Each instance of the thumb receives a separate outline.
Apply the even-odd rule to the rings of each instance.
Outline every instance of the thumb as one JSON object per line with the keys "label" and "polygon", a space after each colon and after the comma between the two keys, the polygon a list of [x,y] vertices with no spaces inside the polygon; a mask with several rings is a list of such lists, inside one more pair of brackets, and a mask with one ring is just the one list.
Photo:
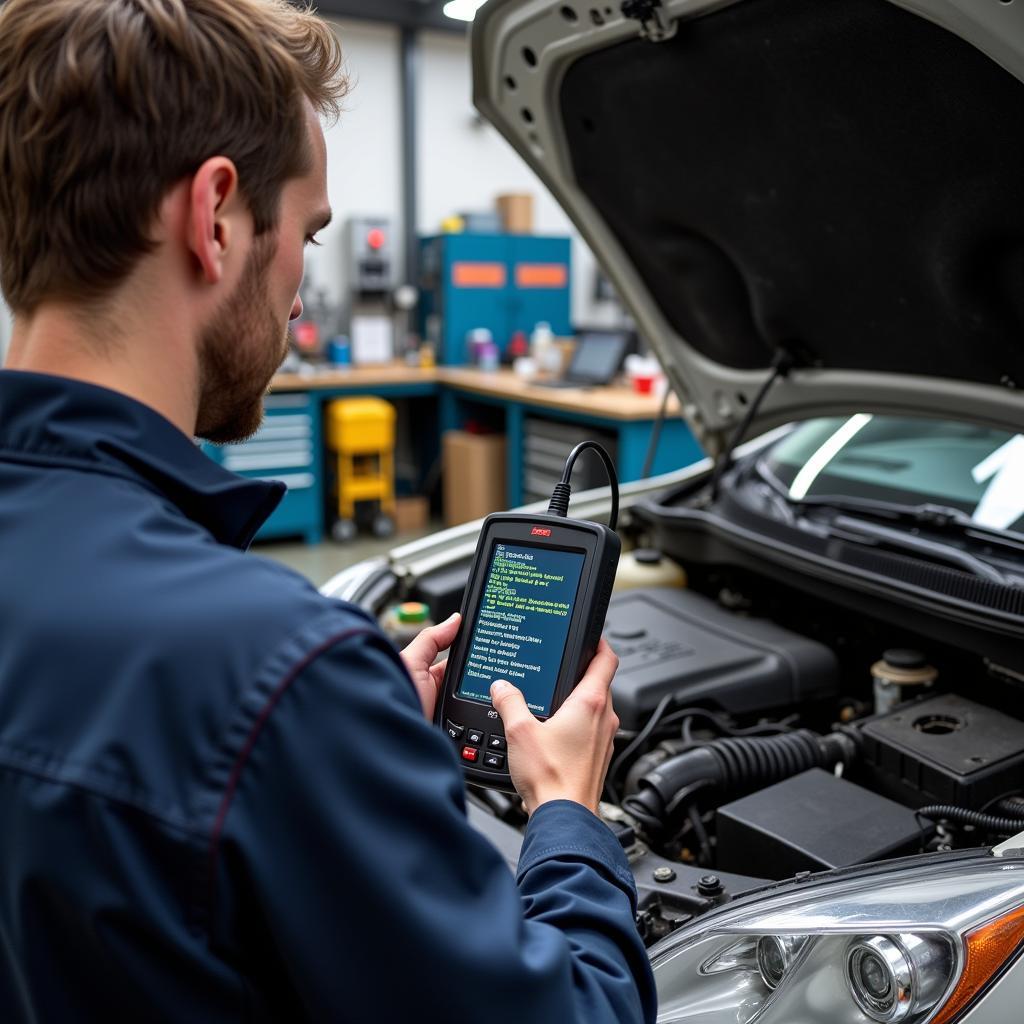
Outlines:
{"label": "thumb", "polygon": [[456,635],[461,624],[461,616],[456,613],[448,619],[438,625],[425,629],[418,634],[402,652],[404,657],[429,665],[437,657],[438,653],[450,647]]}
{"label": "thumb", "polygon": [[533,716],[527,706],[521,691],[508,681],[502,680],[497,680],[491,684],[490,692],[493,706],[500,716],[504,725],[506,734],[512,729],[515,723],[527,720],[533,721]]}
{"label": "thumb", "polygon": [[565,702],[581,702],[591,699],[603,699],[607,697],[620,661],[606,640],[602,639],[596,653],[579,683],[569,696]]}
{"label": "thumb", "polygon": [[461,625],[461,616],[457,611],[447,619],[435,626],[430,631],[439,651],[443,651],[450,647],[456,636]]}

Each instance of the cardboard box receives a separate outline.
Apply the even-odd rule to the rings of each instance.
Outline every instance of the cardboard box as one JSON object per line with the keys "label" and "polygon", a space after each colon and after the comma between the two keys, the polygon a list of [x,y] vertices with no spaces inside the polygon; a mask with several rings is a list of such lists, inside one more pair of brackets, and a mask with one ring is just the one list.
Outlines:
{"label": "cardboard box", "polygon": [[504,194],[496,197],[496,206],[503,223],[505,232],[519,234],[531,234],[534,230],[534,197],[529,194]]}
{"label": "cardboard box", "polygon": [[396,498],[395,509],[395,518],[396,532],[400,534],[421,531],[427,527],[429,522],[429,501],[424,495]]}
{"label": "cardboard box", "polygon": [[451,526],[480,518],[490,513],[506,510],[506,443],[503,435],[476,435],[461,431],[447,431],[443,437],[443,483],[445,524]]}

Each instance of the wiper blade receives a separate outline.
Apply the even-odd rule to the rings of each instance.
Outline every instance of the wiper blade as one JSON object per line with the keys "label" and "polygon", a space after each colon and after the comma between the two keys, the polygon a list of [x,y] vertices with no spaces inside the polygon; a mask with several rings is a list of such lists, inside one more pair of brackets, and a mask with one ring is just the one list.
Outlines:
{"label": "wiper blade", "polygon": [[818,495],[797,500],[791,498],[786,487],[761,459],[755,465],[756,474],[784,499],[792,510],[820,508],[876,518],[885,523],[924,527],[961,537],[974,537],[1010,549],[1016,553],[1024,553],[1024,537],[976,523],[968,514],[957,508],[931,503],[908,505],[880,500],[842,495]]}
{"label": "wiper blade", "polygon": [[871,522],[845,515],[837,515],[831,524],[832,531],[840,530],[873,540],[956,567],[983,579],[1005,586],[1012,585],[1010,580],[993,566],[970,553],[943,543]]}

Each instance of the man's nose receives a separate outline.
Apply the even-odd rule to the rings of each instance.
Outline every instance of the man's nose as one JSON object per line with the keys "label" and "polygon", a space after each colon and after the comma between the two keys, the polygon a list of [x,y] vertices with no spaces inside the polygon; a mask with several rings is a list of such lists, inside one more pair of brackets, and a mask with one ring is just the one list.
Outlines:
{"label": "man's nose", "polygon": [[291,310],[289,321],[294,321],[301,317],[303,310],[303,304],[300,296],[296,295],[295,301]]}

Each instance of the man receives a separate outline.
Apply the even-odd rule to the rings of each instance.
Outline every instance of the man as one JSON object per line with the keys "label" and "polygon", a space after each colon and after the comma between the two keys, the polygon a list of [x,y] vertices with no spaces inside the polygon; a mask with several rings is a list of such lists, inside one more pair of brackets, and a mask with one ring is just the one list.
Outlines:
{"label": "man", "polygon": [[240,439],[259,427],[264,392],[286,349],[286,322],[298,316],[304,247],[329,220],[321,114],[334,112],[345,91],[336,39],[320,21],[280,0],[9,0],[0,10],[0,282],[16,321],[7,367],[0,375],[0,1016],[2,1021],[250,1020],[580,1022],[654,1020],[651,971],[633,924],[635,893],[622,849],[594,813],[617,722],[607,694],[616,658],[603,646],[575,694],[548,723],[538,724],[513,686],[496,684],[492,697],[507,729],[510,768],[531,816],[516,880],[466,820],[460,772],[450,745],[430,723],[440,677],[432,663],[457,632],[457,618],[425,632],[399,657],[360,610],[328,600],[287,570],[242,552],[280,498],[280,485],[237,479],[203,457],[191,438]]}

